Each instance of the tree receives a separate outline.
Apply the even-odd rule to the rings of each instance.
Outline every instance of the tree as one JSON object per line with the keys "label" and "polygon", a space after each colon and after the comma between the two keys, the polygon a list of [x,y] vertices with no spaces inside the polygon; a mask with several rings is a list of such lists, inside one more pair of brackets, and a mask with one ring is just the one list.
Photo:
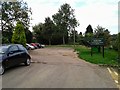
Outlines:
{"label": "tree", "polygon": [[23,24],[19,21],[18,21],[14,31],[13,34],[12,39],[12,43],[19,44],[21,44],[26,47],[26,38]]}
{"label": "tree", "polygon": [[31,31],[27,29],[28,30],[25,30],[26,42],[28,43],[32,43],[33,35]]}
{"label": "tree", "polygon": [[47,44],[49,44],[48,40],[47,39],[45,34],[44,33],[44,29],[45,31],[44,27],[44,23],[40,23],[37,25],[33,26],[33,35],[36,39],[36,42]]}
{"label": "tree", "polygon": [[[57,13],[52,16],[54,21],[57,26],[58,26],[63,38],[63,44],[65,44],[65,43],[68,39],[68,33],[74,29],[76,29],[74,28],[78,26],[78,23],[75,17],[74,13],[74,9],[72,9],[70,5],[66,3],[62,5],[58,11],[58,13]],[[66,36],[66,41],[65,39]]]}
{"label": "tree", "polygon": [[79,35],[82,36],[82,32],[80,32]]}
{"label": "tree", "polygon": [[44,29],[44,33],[46,37],[49,41],[49,45],[51,45],[51,40],[53,35],[54,29],[53,30],[54,25],[53,21],[49,18],[51,17],[47,17],[46,19],[45,17]]}
{"label": "tree", "polygon": [[93,30],[91,25],[89,24],[87,28],[86,27],[85,37],[92,37],[93,35]]}
{"label": "tree", "polygon": [[7,38],[8,41],[11,42],[11,40],[14,28],[17,22],[17,21],[21,21],[23,23],[25,30],[28,28],[29,28],[30,16],[32,13],[31,14],[31,9],[29,8],[28,7],[27,3],[22,1],[22,0],[17,1],[19,0],[16,1],[18,2],[4,2],[2,5],[2,29],[3,37]]}
{"label": "tree", "polygon": [[78,36],[77,42],[81,45],[83,44],[82,41],[84,37],[83,36],[82,32],[80,32]]}
{"label": "tree", "polygon": [[[78,38],[78,33],[75,29],[75,31],[71,30],[73,31],[70,33],[70,38],[69,42],[72,43],[74,43],[74,34],[75,34],[75,39],[76,37],[75,42],[77,42]],[[74,33],[74,32],[75,32],[75,33]]]}
{"label": "tree", "polygon": [[97,38],[104,38],[105,44],[106,46],[110,45],[110,39],[111,41],[110,34],[109,30],[102,27],[98,25],[96,29],[95,27],[94,37]]}

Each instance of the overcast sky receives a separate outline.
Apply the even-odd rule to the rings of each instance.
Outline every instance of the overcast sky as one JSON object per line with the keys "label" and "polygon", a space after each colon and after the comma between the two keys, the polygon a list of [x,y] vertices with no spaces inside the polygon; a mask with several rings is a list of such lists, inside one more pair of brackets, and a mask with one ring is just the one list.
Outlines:
{"label": "overcast sky", "polygon": [[75,10],[75,15],[77,20],[79,21],[80,25],[75,29],[79,32],[83,32],[83,34],[86,30],[86,28],[90,23],[92,26],[93,30],[99,25],[109,30],[111,34],[117,34],[118,32],[118,1],[120,0],[23,0],[27,2],[29,7],[31,7],[33,13],[32,16],[31,26],[35,26],[33,25],[37,24],[41,22],[44,23],[45,17],[51,17],[52,19],[52,15],[58,12],[59,7],[65,3],[69,3],[73,10],[74,8]]}

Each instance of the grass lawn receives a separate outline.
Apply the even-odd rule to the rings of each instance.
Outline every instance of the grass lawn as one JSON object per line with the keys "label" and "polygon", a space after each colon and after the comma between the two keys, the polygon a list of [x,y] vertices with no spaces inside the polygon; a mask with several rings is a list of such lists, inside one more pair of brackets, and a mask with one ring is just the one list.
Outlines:
{"label": "grass lawn", "polygon": [[91,56],[91,52],[90,54],[91,49],[87,47],[83,46],[76,46],[75,49],[78,53],[79,51],[79,56],[80,58],[92,63],[97,64],[103,64],[114,65],[118,65],[117,56],[117,52],[116,51],[105,48],[105,55],[104,53],[105,57],[103,59],[102,53],[98,53],[97,48],[93,48],[93,56]]}

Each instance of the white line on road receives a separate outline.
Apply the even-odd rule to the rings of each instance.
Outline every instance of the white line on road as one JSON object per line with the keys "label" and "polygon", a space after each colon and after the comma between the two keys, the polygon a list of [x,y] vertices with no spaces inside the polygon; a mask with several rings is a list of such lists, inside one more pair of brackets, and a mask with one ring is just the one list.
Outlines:
{"label": "white line on road", "polygon": [[113,72],[109,69],[111,68],[107,68],[110,73],[111,73]]}
{"label": "white line on road", "polygon": [[115,75],[118,76],[117,70],[116,72],[114,68],[111,68]]}
{"label": "white line on road", "polygon": [[118,81],[116,79],[115,82],[116,83],[118,84]]}
{"label": "white line on road", "polygon": [[116,76],[117,75],[118,77],[118,74],[115,70],[114,72]]}

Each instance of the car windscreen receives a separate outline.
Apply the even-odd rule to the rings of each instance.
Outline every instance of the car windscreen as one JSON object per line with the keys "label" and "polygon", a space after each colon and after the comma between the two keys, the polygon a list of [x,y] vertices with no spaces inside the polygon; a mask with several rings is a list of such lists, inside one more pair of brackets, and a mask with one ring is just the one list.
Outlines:
{"label": "car windscreen", "polygon": [[7,47],[3,46],[0,46],[0,54],[5,54],[6,50],[7,52]]}

